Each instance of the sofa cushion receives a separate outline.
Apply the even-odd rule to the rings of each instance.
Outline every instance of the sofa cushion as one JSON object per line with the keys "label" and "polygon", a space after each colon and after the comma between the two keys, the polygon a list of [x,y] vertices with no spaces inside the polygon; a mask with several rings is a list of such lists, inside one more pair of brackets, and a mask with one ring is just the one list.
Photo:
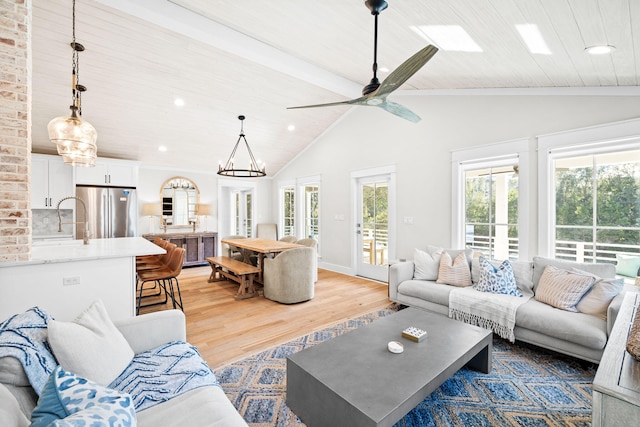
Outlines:
{"label": "sofa cushion", "polygon": [[[590,291],[589,290],[575,307],[579,312],[593,315],[606,320],[608,307],[613,298],[619,294],[624,289],[624,278],[614,279],[610,278],[606,279],[594,276],[595,283]],[[583,274],[591,274],[580,270],[574,270]]]}
{"label": "sofa cushion", "polygon": [[127,394],[123,394],[66,371],[58,366],[51,375],[44,388],[38,403],[31,416],[31,427],[46,427],[52,424],[61,427],[67,427],[90,425],[132,427],[136,426],[136,417],[131,397]]}
{"label": "sofa cushion", "polygon": [[459,253],[453,260],[449,253],[445,251],[441,256],[438,274],[437,283],[441,284],[445,284],[462,287],[471,286],[471,279],[469,263],[464,252]]}
{"label": "sofa cushion", "polygon": [[0,423],[5,426],[20,427],[28,427],[30,424],[28,419],[22,412],[18,403],[6,387],[0,382]]}
{"label": "sofa cushion", "polygon": [[416,248],[414,251],[414,279],[421,280],[436,280],[438,275],[440,259],[443,249],[441,248],[432,248],[435,250],[427,252]]}
{"label": "sofa cushion", "polygon": [[398,293],[404,295],[422,299],[430,302],[439,304],[448,307],[449,303],[449,295],[453,287],[448,285],[438,284],[432,281],[407,280],[401,283],[398,287]]}
{"label": "sofa cushion", "polygon": [[101,300],[98,300],[91,305],[72,322],[66,322],[51,320],[48,327],[49,331],[49,342],[56,358],[63,368],[102,385],[109,385],[129,364],[133,358],[134,352],[122,334],[113,324]]}
{"label": "sofa cushion", "polygon": [[560,269],[553,266],[546,266],[535,294],[535,299],[539,301],[561,309],[574,312],[578,311],[575,307],[582,298],[591,288],[595,282],[594,276],[587,273],[581,273]]}
{"label": "sofa cushion", "polygon": [[0,357],[0,383],[18,386],[29,386],[31,385],[21,362],[15,357],[7,356],[9,357]]}
{"label": "sofa cushion", "polygon": [[599,263],[581,263],[568,261],[564,261],[541,257],[533,257],[533,276],[534,292],[537,291],[537,286],[546,266],[551,265],[560,269],[569,270],[576,268],[604,278],[615,278],[615,267],[613,264]]}
{"label": "sofa cushion", "polygon": [[220,387],[210,386],[192,390],[170,400],[136,414],[139,426],[178,426],[201,427],[244,427],[248,425],[239,414]]}
{"label": "sofa cushion", "polygon": [[511,264],[508,259],[504,261],[497,267],[483,257],[479,257],[480,271],[480,276],[477,284],[473,286],[474,289],[483,292],[496,293],[516,296],[521,297],[522,293],[517,287],[516,281]]}
{"label": "sofa cushion", "polygon": [[636,277],[639,275],[640,267],[640,255],[634,255],[616,254],[616,274],[629,277]]}
{"label": "sofa cushion", "polygon": [[[533,263],[528,261],[510,261],[512,269],[513,270],[517,286],[522,292],[529,295],[533,295]],[[480,275],[479,257],[474,257],[472,261],[471,275],[472,279],[472,283],[477,283]],[[495,266],[498,267],[502,261],[489,259],[488,261]]]}
{"label": "sofa cushion", "polygon": [[519,307],[516,313],[516,326],[523,328],[583,346],[596,349],[603,349],[607,342],[606,321],[591,315],[580,313],[576,313],[558,309],[534,299],[531,299]]}

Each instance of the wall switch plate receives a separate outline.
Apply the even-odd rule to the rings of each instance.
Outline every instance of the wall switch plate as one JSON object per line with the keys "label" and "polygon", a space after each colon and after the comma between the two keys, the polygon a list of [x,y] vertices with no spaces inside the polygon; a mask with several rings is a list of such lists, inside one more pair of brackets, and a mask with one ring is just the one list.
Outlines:
{"label": "wall switch plate", "polygon": [[404,217],[404,224],[409,224],[409,225],[413,224],[413,217],[407,216],[408,217]]}
{"label": "wall switch plate", "polygon": [[69,277],[63,277],[63,286],[78,285],[80,284],[80,276],[73,276]]}

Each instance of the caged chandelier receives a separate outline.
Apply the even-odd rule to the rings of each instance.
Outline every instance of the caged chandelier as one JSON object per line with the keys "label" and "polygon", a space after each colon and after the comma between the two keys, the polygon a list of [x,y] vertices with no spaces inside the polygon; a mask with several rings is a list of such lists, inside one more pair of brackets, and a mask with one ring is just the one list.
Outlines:
{"label": "caged chandelier", "polygon": [[[219,164],[219,169],[217,173],[218,175],[234,177],[262,177],[266,175],[265,166],[259,167],[250,148],[245,136],[243,129],[243,123],[245,116],[241,115],[237,117],[241,122],[241,130],[240,135],[227,161],[223,167],[222,163]],[[236,168],[234,164],[237,150],[241,140],[244,140],[245,145],[249,155],[250,161],[248,169]]]}
{"label": "caged chandelier", "polygon": [[97,154],[97,134],[95,129],[92,125],[81,118],[82,113],[81,100],[82,92],[86,91],[86,87],[79,83],[79,52],[84,51],[84,46],[76,41],[75,32],[76,23],[75,14],[75,0],[73,0],[72,25],[72,40],[70,44],[73,51],[72,58],[72,104],[70,108],[71,112],[70,116],[63,116],[55,118],[49,122],[48,127],[49,140],[57,145],[57,153],[62,156],[65,163],[77,166],[95,166]]}

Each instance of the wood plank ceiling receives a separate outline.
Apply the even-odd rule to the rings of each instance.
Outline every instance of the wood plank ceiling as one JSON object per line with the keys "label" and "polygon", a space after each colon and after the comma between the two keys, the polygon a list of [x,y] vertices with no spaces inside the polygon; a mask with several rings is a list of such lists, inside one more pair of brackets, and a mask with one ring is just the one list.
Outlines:
{"label": "wood plank ceiling", "polygon": [[[153,166],[215,172],[219,160],[226,160],[240,132],[239,113],[247,116],[244,129],[255,156],[266,163],[269,175],[273,175],[351,108],[347,106],[302,110],[286,110],[288,106],[337,101],[356,97],[371,77],[373,42],[373,18],[360,0],[281,0],[269,2],[250,0],[77,0],[77,38],[87,48],[80,56],[80,81],[89,88],[83,97],[83,116],[97,128],[99,156],[138,160]],[[410,91],[494,88],[620,87],[635,91],[640,84],[640,0],[445,0],[411,1],[389,0],[389,8],[380,15],[378,66],[392,70],[429,42],[412,30],[411,26],[438,25],[460,25],[482,49],[480,53],[442,50],[401,88]],[[55,152],[45,133],[48,120],[68,113],[71,63],[71,0],[33,0],[33,152]],[[547,45],[549,54],[531,54],[515,27],[522,24],[535,24]],[[584,53],[585,47],[598,44],[615,45],[614,54],[595,56]],[[179,109],[172,102],[179,96],[186,104]],[[373,119],[384,112],[370,108]],[[167,152],[158,152],[159,145],[167,146]]]}

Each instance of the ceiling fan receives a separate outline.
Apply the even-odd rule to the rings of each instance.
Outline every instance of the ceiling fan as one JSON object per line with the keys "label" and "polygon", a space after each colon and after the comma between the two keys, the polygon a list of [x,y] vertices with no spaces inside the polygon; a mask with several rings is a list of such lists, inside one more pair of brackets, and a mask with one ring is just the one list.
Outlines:
{"label": "ceiling fan", "polygon": [[431,59],[437,53],[438,48],[432,45],[428,45],[413,55],[399,66],[380,83],[377,77],[377,46],[378,24],[378,15],[389,6],[385,0],[365,0],[365,4],[375,18],[374,35],[374,50],[373,77],[368,85],[363,88],[361,97],[350,100],[330,103],[291,107],[287,109],[312,108],[348,104],[380,107],[393,114],[410,121],[417,122],[421,120],[419,116],[404,106],[387,100],[387,96],[397,89]]}

